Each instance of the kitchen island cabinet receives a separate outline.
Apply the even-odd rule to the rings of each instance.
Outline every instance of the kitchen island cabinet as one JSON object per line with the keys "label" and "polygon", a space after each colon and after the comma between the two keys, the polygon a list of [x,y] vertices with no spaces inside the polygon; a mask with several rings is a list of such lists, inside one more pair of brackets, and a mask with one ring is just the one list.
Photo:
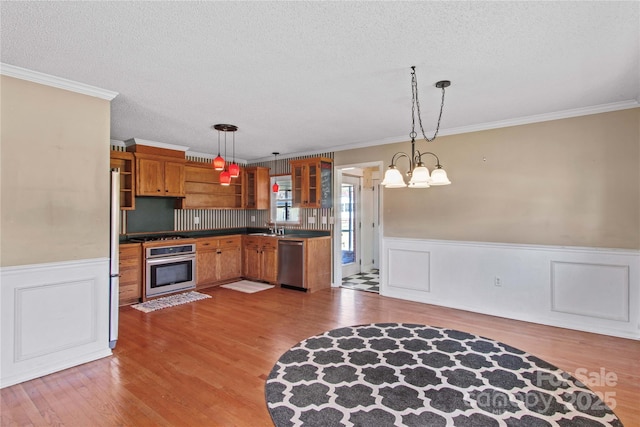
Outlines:
{"label": "kitchen island cabinet", "polygon": [[196,288],[200,289],[221,284],[238,279],[242,276],[242,254],[241,250],[242,240],[240,235],[231,235],[229,236],[196,238]]}
{"label": "kitchen island cabinet", "polygon": [[119,246],[119,272],[120,276],[119,285],[119,306],[138,303],[142,296],[142,248],[140,243],[121,243]]}
{"label": "kitchen island cabinet", "polygon": [[243,277],[250,279],[268,282],[273,284],[277,283],[278,245],[278,239],[273,237],[261,236],[252,236],[248,235],[243,237]]}

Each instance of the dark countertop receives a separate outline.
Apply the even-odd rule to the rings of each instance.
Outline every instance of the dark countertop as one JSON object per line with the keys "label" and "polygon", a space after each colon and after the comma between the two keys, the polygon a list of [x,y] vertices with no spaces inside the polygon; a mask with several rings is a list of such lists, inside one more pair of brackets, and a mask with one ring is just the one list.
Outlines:
{"label": "dark countertop", "polygon": [[[182,236],[187,238],[211,237],[233,235],[247,235],[260,233],[261,234],[267,235],[269,230],[265,228],[235,228],[233,229],[222,229],[194,231],[179,231],[151,233],[133,233],[120,236],[120,243],[137,243],[130,239],[141,239],[153,237],[168,236]],[[330,231],[318,230],[307,230],[285,229],[285,236],[276,236],[279,238],[305,238],[326,237],[331,235]],[[166,241],[171,243],[171,240]]]}

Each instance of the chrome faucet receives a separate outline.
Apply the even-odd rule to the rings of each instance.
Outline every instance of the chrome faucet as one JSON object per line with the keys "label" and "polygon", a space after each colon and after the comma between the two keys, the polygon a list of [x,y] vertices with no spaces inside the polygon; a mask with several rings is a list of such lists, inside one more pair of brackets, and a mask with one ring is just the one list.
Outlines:
{"label": "chrome faucet", "polygon": [[270,234],[276,234],[277,227],[276,227],[275,223],[269,222],[268,221],[264,224],[268,227],[269,233]]}

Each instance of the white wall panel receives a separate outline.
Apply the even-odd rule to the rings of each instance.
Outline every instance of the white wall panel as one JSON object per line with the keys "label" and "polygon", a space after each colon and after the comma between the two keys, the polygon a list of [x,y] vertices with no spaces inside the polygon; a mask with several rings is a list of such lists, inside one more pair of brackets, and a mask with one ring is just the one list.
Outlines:
{"label": "white wall panel", "polygon": [[[392,288],[409,289],[425,292],[430,292],[429,270],[430,266],[430,253],[426,251],[399,249],[389,249],[389,275],[388,286]],[[421,266],[417,270],[415,266]]]}
{"label": "white wall panel", "polygon": [[608,265],[552,261],[551,265],[552,309],[554,311],[628,322],[629,318],[629,290],[629,267],[625,265]]}
{"label": "white wall panel", "polygon": [[1,369],[0,386],[5,387],[110,355],[109,342],[109,301],[108,258],[30,265],[3,268],[0,272],[2,281],[0,306],[1,354]]}
{"label": "white wall panel", "polygon": [[640,252],[631,250],[567,247],[393,238],[383,238],[380,295],[438,305],[526,321],[629,338],[640,339]]}

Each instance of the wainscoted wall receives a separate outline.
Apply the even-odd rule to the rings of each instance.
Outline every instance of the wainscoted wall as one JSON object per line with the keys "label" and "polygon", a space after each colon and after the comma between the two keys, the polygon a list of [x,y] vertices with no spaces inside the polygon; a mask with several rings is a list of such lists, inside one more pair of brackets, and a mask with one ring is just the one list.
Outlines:
{"label": "wainscoted wall", "polygon": [[455,308],[509,318],[562,327],[635,339],[640,339],[640,251],[590,248],[527,245],[396,238],[386,237],[383,241],[381,280],[381,295]]}
{"label": "wainscoted wall", "polygon": [[108,344],[109,338],[108,259],[99,259],[4,267],[0,272],[1,282],[2,338],[0,387],[5,387],[107,356],[111,354]]}

